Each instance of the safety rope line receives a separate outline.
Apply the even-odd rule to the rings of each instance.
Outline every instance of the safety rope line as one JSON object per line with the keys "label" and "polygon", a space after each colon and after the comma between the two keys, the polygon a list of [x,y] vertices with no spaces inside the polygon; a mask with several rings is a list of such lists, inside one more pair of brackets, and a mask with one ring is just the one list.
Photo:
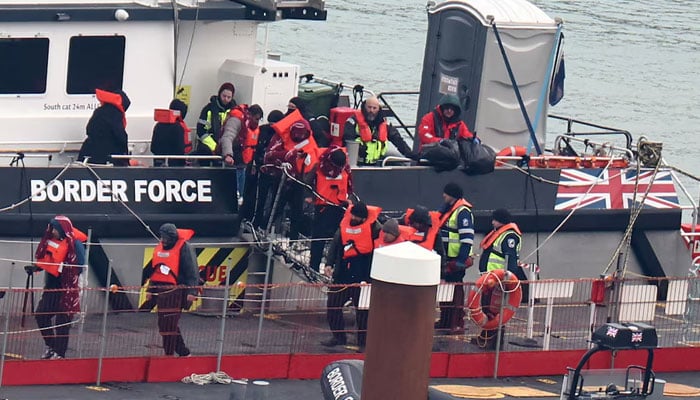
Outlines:
{"label": "safety rope line", "polygon": [[[644,204],[650,192],[655,179],[661,165],[661,162],[657,163],[651,176],[650,181],[640,202],[639,208],[632,204],[634,208],[630,215],[630,220],[626,229],[617,247],[613,253],[609,262],[601,274],[606,275],[610,269],[619,253],[625,245],[627,246],[625,250],[626,254],[628,252],[631,241],[631,234],[637,219],[643,209]],[[641,168],[638,163],[637,174],[635,181],[635,197],[633,197],[633,204],[636,200],[637,187],[639,183]],[[625,262],[623,270],[623,278],[627,267],[627,257],[625,257]],[[650,149],[656,156],[660,156],[654,149]],[[637,144],[639,149],[641,142]]]}
{"label": "safety rope line", "polygon": [[586,198],[596,185],[623,174],[619,171],[618,175],[608,177],[607,179],[601,179],[601,177],[605,175],[612,163],[612,158],[596,178],[584,195],[580,197],[576,204],[572,208],[567,215],[544,240],[541,244],[528,255],[521,259],[521,261],[527,261],[534,255],[538,253],[541,248],[562,228],[579,208],[582,201]]}
{"label": "safety rope line", "polygon": [[49,186],[53,183],[59,178],[70,168],[72,163],[69,163],[53,178],[49,181],[49,183],[35,193],[31,193],[26,197],[19,202],[20,203],[15,203],[11,205],[0,208],[0,213],[13,210],[25,204],[33,199],[37,195],[47,191]]}
{"label": "safety rope line", "polygon": [[[121,196],[116,196],[118,201],[130,214],[134,216],[139,223],[146,229],[146,231],[152,235],[154,239],[159,240],[159,236],[154,233],[148,225],[144,222],[142,218],[137,215],[120,197]],[[81,164],[86,167],[97,179],[101,181],[102,179],[92,167],[85,162]],[[111,186],[108,189],[108,193],[112,195]]]}

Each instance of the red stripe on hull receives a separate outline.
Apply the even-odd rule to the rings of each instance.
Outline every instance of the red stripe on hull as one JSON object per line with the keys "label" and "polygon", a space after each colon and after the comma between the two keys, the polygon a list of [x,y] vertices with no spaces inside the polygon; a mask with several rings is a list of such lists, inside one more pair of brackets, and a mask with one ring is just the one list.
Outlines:
{"label": "red stripe on hull", "polygon": [[[333,361],[345,359],[363,359],[362,354],[261,354],[257,355],[234,355],[222,357],[222,370],[236,378],[265,379],[318,379],[324,366]],[[158,357],[109,358],[103,361],[102,382],[174,382],[193,373],[207,373],[216,370],[216,356],[198,356],[185,358]],[[64,360],[6,361],[3,380],[4,385],[68,384],[87,384],[96,382],[98,359],[68,359]],[[500,354],[498,377],[517,376],[558,375],[566,373],[566,367],[575,367],[585,351],[581,350],[562,351],[506,352]],[[495,353],[477,353],[461,354],[433,353],[430,372],[431,378],[472,378],[493,376]],[[700,348],[664,348],[655,350],[653,368],[655,372],[673,372],[700,371]],[[615,361],[615,368],[622,368],[632,364],[645,366],[647,351],[619,351]],[[587,367],[591,369],[611,369],[611,352],[599,352],[592,357]]]}

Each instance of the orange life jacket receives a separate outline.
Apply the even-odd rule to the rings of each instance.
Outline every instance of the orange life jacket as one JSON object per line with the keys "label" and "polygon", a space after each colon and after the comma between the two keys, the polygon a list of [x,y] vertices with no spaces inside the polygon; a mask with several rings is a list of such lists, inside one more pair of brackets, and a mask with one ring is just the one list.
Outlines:
{"label": "orange life jacket", "polygon": [[467,207],[471,209],[473,207],[469,202],[462,198],[461,198],[456,201],[448,211],[444,213],[440,219],[439,223],[440,227],[444,226],[447,222],[453,213],[459,208],[463,206]]}
{"label": "orange life jacket", "polygon": [[242,149],[242,158],[244,163],[248,164],[252,162],[256,147],[258,143],[260,130],[259,127],[252,129],[248,127],[246,136],[241,143]]}
{"label": "orange life jacket", "polygon": [[[440,213],[435,211],[430,211],[429,214],[431,221],[431,226],[427,232],[419,232],[416,230],[409,236],[408,240],[415,243],[428,250],[432,251],[434,248],[436,238],[439,233],[440,226]],[[405,219],[406,224],[408,224],[409,218],[415,210],[410,208],[406,210]]]}
{"label": "orange life jacket", "polygon": [[316,192],[323,198],[316,198],[315,203],[323,206],[329,202],[338,205],[348,200],[348,173],[343,169],[338,177],[328,177],[318,168],[316,172]]}
{"label": "orange life jacket", "polygon": [[259,136],[259,126],[252,130],[248,125],[249,120],[248,111],[248,106],[244,104],[241,104],[232,109],[229,114],[229,118],[238,118],[241,122],[241,128],[238,135],[238,142],[240,143],[242,151],[242,159],[245,164],[248,164],[252,161],[255,149],[257,145]]}
{"label": "orange life jacket", "polygon": [[513,223],[509,223],[504,225],[497,229],[490,232],[483,238],[481,242],[480,247],[485,250],[491,247],[493,243],[500,235],[506,231],[510,230],[514,230],[518,235],[522,235],[522,234],[517,224]]}
{"label": "orange life jacket", "polygon": [[288,143],[291,142],[290,133],[291,126],[296,122],[305,118],[298,109],[297,109],[277,122],[271,125],[272,129],[279,135],[283,142],[286,149],[294,145],[288,146]]}
{"label": "orange life jacket", "polygon": [[385,232],[382,231],[379,236],[374,243],[375,249],[403,242],[408,241],[411,236],[415,232],[415,228],[409,226],[403,225],[399,225],[399,236],[393,242],[387,243],[385,240]]}
{"label": "orange life jacket", "polygon": [[100,101],[101,105],[110,104],[114,106],[121,111],[123,119],[122,121],[125,129],[127,125],[123,104],[123,99],[120,94],[107,91],[99,89],[95,89],[95,92],[97,100]]}
{"label": "orange life jacket", "polygon": [[367,206],[368,216],[362,224],[355,226],[350,225],[351,215],[351,211],[354,206],[350,206],[346,211],[340,225],[340,230],[341,242],[343,246],[343,258],[345,259],[361,255],[370,254],[374,248],[374,240],[372,236],[372,227],[382,209],[375,206]]}
{"label": "orange life jacket", "polygon": [[182,127],[183,131],[184,153],[189,153],[192,149],[192,144],[190,134],[191,130],[182,118],[179,110],[163,109],[154,109],[154,120],[159,123],[172,124],[178,123]]}
{"label": "orange life jacket", "polygon": [[47,241],[47,248],[44,257],[36,260],[36,265],[50,274],[56,277],[58,277],[62,269],[60,264],[64,261],[68,251],[68,241],[51,239]]}
{"label": "orange life jacket", "polygon": [[[361,110],[355,110],[355,117],[359,131],[360,137],[363,142],[368,142],[373,141],[372,132]],[[388,132],[386,123],[383,119],[382,121],[378,126],[378,135],[377,140],[381,142],[386,142],[388,137]]]}
{"label": "orange life jacket", "polygon": [[179,273],[180,259],[180,251],[185,242],[194,235],[194,231],[189,229],[177,229],[179,238],[174,246],[170,249],[164,249],[162,243],[158,243],[153,252],[151,264],[154,269],[153,273],[150,279],[153,282],[177,285],[177,278]]}

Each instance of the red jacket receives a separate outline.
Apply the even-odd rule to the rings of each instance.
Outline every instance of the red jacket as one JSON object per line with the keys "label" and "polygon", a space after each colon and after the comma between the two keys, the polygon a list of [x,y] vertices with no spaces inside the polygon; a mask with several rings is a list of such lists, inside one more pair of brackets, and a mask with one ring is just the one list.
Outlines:
{"label": "red jacket", "polygon": [[418,128],[421,146],[430,143],[437,142],[443,139],[456,139],[460,138],[467,139],[473,138],[473,134],[462,120],[451,123],[446,123],[443,118],[439,106],[436,109],[424,115],[421,120],[420,124]]}

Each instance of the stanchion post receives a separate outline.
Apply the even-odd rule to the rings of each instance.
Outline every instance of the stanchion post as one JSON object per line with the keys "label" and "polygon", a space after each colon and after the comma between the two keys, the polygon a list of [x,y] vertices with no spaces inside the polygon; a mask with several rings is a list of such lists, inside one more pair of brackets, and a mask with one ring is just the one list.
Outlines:
{"label": "stanchion post", "polygon": [[[84,268],[79,279],[80,280],[84,280],[84,282],[89,282],[89,276],[87,275],[89,270],[89,258],[91,245],[91,241],[92,229],[90,227],[87,234],[87,243],[85,255],[85,264],[80,268]],[[85,316],[86,313],[81,309],[80,315],[81,319],[79,327],[78,337],[77,344],[78,354],[78,358],[82,358],[82,339],[84,330]],[[81,289],[80,295],[81,299],[81,303],[83,303],[83,297],[84,291],[82,287]]]}
{"label": "stanchion post", "polygon": [[226,320],[227,316],[229,293],[229,277],[231,270],[232,263],[232,259],[230,256],[227,258],[227,262],[225,266],[226,270],[224,281],[225,281],[225,288],[224,292],[222,296],[222,312],[219,336],[218,341],[219,341],[216,370],[217,372],[221,372],[221,366],[223,354],[224,349],[225,331]]}
{"label": "stanchion post", "polygon": [[[264,318],[265,310],[265,304],[267,300],[267,287],[269,283],[269,278],[273,253],[272,252],[272,245],[271,240],[268,244],[266,266],[263,289],[258,325],[258,328],[255,348],[258,349],[260,344],[261,339],[262,327]],[[270,238],[274,236],[274,227],[272,227]]]}
{"label": "stanchion post", "polygon": [[[1,389],[4,378],[4,368],[6,357],[7,344],[8,340],[9,332],[9,325],[10,317],[11,303],[8,298],[5,302],[5,319],[3,339],[2,348],[2,354],[0,357],[0,387]],[[12,291],[13,273],[15,264],[16,263],[12,262],[9,277],[9,282],[8,286],[7,291],[10,295]]]}
{"label": "stanchion post", "polygon": [[104,354],[106,347],[106,336],[107,316],[108,312],[110,291],[112,270],[112,259],[109,259],[108,263],[107,280],[105,290],[105,297],[103,311],[103,315],[100,339],[101,341],[100,345],[100,349],[98,361],[98,366],[96,384],[98,388],[101,384],[101,377]]}
{"label": "stanchion post", "polygon": [[[504,286],[502,282],[499,282],[500,289],[503,293],[503,297],[501,301],[500,309],[498,317],[498,324],[496,336],[496,343],[495,358],[493,378],[496,379],[498,378],[498,372],[500,355],[502,334],[503,326],[503,312],[508,300],[509,293],[504,290]],[[506,258],[506,265],[508,265],[507,262],[507,255]]]}

